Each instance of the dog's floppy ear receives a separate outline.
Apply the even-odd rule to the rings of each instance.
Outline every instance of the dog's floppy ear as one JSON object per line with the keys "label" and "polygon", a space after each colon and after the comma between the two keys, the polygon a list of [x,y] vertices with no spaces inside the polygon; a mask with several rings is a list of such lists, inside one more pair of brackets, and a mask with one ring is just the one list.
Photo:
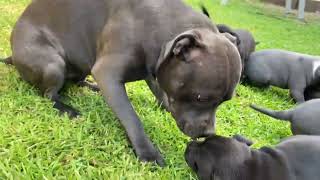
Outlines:
{"label": "dog's floppy ear", "polygon": [[248,146],[254,145],[252,144],[254,143],[250,140],[242,136],[237,134],[238,135],[234,135],[233,138],[234,139],[238,141],[247,145]]}
{"label": "dog's floppy ear", "polygon": [[188,59],[189,49],[193,47],[203,47],[204,45],[202,44],[200,34],[198,33],[194,30],[189,30],[177,36],[176,38],[162,46],[161,52],[155,70],[156,74],[163,63],[170,59],[170,57],[174,56],[178,56],[181,60],[188,61]]}

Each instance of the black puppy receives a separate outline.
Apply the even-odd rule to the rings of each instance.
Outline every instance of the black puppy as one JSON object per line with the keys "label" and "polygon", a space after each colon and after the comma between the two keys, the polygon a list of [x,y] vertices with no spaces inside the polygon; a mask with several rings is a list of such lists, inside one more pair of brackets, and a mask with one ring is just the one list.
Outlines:
{"label": "black puppy", "polygon": [[285,89],[289,89],[290,93],[293,98],[297,103],[301,103],[308,99],[317,97],[319,94],[319,87],[317,87],[320,81],[320,57],[311,55],[294,52],[285,50],[277,49],[267,49],[263,50],[257,51],[251,54],[246,64],[245,69],[245,75],[250,83],[257,86],[264,87],[270,86],[270,85]]}
{"label": "black puppy", "polygon": [[307,136],[301,135],[288,138],[283,141],[274,148],[264,147],[257,150],[250,149],[248,145],[241,139],[229,138],[218,136],[212,136],[208,138],[203,142],[198,142],[194,141],[188,144],[185,154],[185,158],[188,164],[197,174],[201,180],[319,180],[320,174],[319,168],[320,166],[320,136]]}

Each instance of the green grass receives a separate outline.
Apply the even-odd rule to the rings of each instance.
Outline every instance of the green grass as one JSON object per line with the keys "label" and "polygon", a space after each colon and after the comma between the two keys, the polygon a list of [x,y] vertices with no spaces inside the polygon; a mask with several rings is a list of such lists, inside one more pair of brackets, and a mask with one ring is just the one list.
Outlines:
{"label": "green grass", "polygon": [[[70,84],[64,91],[67,102],[81,111],[82,116],[75,120],[69,120],[67,116],[60,117],[57,111],[52,108],[52,103],[48,100],[40,97],[36,89],[22,81],[14,68],[0,64],[0,179],[107,179],[196,179],[194,175],[187,166],[183,157],[186,143],[189,139],[180,132],[170,114],[159,109],[152,95],[144,82],[130,83],[127,87],[130,98],[143,123],[147,133],[159,148],[164,156],[167,164],[166,168],[159,168],[151,165],[138,162],[130,146],[127,142],[125,134],[118,121],[106,105],[99,93],[92,92],[86,88],[80,88]],[[308,15],[308,24],[301,23],[292,17],[284,18],[280,9],[256,3],[240,0],[233,0],[230,6],[221,7],[218,0],[208,0],[204,1],[216,23],[227,23],[233,27],[246,28],[253,32],[257,40],[261,42],[257,49],[272,48],[280,48],[312,54],[320,54],[319,18]],[[293,101],[288,95],[288,91],[275,88],[261,89],[239,85],[237,89],[237,96],[220,107],[217,114],[217,133],[228,136],[237,133],[242,134],[256,141],[255,147],[276,144],[281,138],[291,135],[288,123],[277,121],[259,114],[247,107],[251,102],[276,109],[284,109],[294,106]],[[16,20],[30,0],[0,0],[0,58],[11,55],[9,41],[10,33]],[[197,8],[198,0],[187,0],[187,2]]]}

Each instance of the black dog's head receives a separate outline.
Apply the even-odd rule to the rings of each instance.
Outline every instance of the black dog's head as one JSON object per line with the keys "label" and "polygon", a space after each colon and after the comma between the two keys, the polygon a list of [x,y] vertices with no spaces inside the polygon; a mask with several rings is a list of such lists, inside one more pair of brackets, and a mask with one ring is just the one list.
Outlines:
{"label": "black dog's head", "polygon": [[240,56],[234,44],[233,45],[226,35],[206,29],[194,29],[185,32],[177,36],[171,41],[167,43],[162,47],[162,51],[156,69],[156,75],[160,86],[168,96],[169,110],[175,119],[180,130],[190,137],[194,138],[207,136],[214,133],[215,116],[216,108],[223,102],[230,99],[240,78],[241,66]]}
{"label": "black dog's head", "polygon": [[187,163],[198,175],[199,179],[204,180],[216,180],[229,179],[226,177],[232,177],[234,174],[243,163],[251,157],[249,145],[253,143],[240,136],[236,136],[233,138],[229,138],[218,136],[210,136],[203,142],[199,142],[193,141],[188,144],[185,153],[185,158]]}

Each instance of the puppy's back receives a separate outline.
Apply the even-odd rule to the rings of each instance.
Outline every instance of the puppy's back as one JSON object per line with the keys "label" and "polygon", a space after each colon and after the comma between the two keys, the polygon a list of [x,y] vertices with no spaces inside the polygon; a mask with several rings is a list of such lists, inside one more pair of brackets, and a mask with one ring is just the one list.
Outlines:
{"label": "puppy's back", "polygon": [[284,153],[287,158],[289,164],[292,171],[298,179],[313,180],[319,180],[320,176],[320,136],[298,135],[300,136],[294,136],[286,139],[276,146],[276,148]]}

